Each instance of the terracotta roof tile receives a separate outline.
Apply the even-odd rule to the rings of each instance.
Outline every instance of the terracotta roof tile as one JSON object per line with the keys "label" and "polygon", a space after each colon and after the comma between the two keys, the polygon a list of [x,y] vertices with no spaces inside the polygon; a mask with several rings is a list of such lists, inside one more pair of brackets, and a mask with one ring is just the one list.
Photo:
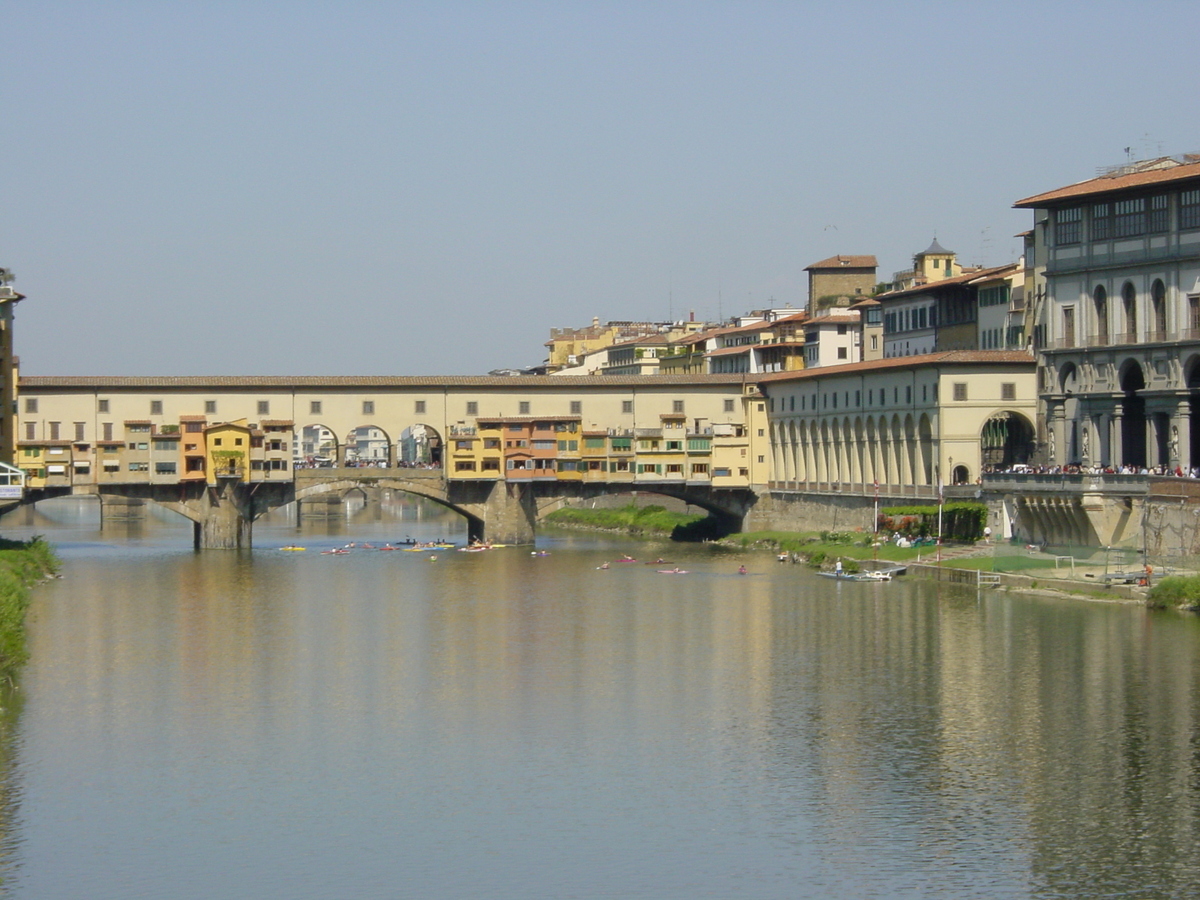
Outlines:
{"label": "terracotta roof tile", "polygon": [[821,269],[864,268],[877,268],[877,261],[874,255],[840,255],[840,254],[805,267],[806,271]]}
{"label": "terracotta roof tile", "polygon": [[1058,202],[1150,186],[1168,184],[1191,179],[1200,179],[1200,160],[1161,168],[1135,172],[1119,172],[1109,175],[1104,175],[1061,188],[1041,193],[1018,201],[1013,204],[1014,208],[1033,208]]}
{"label": "terracotta roof tile", "polygon": [[756,381],[761,384],[772,384],[782,382],[808,380],[815,378],[897,369],[918,368],[940,365],[992,364],[1033,366],[1035,361],[1032,355],[1023,351],[999,351],[956,350],[915,356],[899,357],[807,369],[759,376]]}
{"label": "terracotta roof tile", "polygon": [[210,388],[237,389],[272,389],[288,392],[427,387],[437,388],[573,388],[649,387],[657,385],[712,385],[737,383],[747,380],[741,375],[689,375],[648,375],[626,376],[600,375],[572,376],[542,375],[520,376],[40,376],[22,375],[19,380],[20,389],[88,388],[103,389],[168,389],[191,390]]}

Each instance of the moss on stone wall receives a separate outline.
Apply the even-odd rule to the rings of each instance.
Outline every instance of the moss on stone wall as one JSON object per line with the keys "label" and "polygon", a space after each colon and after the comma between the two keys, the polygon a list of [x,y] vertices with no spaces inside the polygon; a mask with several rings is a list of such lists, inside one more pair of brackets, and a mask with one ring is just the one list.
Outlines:
{"label": "moss on stone wall", "polygon": [[11,681],[20,666],[28,656],[25,637],[25,617],[30,601],[30,588],[36,583],[53,574],[58,569],[58,561],[48,543],[38,536],[27,542],[0,540],[0,680]]}

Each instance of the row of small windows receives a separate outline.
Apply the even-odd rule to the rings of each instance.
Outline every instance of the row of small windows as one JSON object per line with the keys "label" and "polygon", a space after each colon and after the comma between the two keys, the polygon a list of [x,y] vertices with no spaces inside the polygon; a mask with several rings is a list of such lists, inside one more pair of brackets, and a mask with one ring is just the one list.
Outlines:
{"label": "row of small windows", "polygon": [[[844,409],[860,407],[861,391],[857,390],[853,392],[853,407],[850,402],[850,392],[831,392],[826,394],[800,395],[800,411],[816,411],[820,400],[822,409],[838,409],[840,398]],[[867,394],[867,406],[899,404],[901,395],[899,386],[892,387],[890,404],[887,389],[868,389]],[[1016,383],[1001,383],[1001,399],[1005,401],[1016,400]],[[953,400],[964,401],[968,399],[967,383],[953,383]],[[792,395],[785,401],[781,397],[778,412],[796,412],[796,395]],[[938,384],[921,386],[922,402],[928,402],[930,394],[929,388],[932,387],[932,400],[937,402]],[[913,403],[913,385],[905,385],[904,390],[904,403],[909,404]],[[775,398],[770,398],[770,412],[776,412]]]}
{"label": "row of small windows", "polygon": [[[1092,204],[1090,208],[1090,238],[1093,242],[1167,232],[1170,226],[1169,221],[1170,194],[1162,194],[1151,196]],[[1055,243],[1060,246],[1081,243],[1083,235],[1084,207],[1057,210],[1055,217]],[[1200,189],[1180,192],[1179,197],[1179,228],[1183,230],[1200,228]]]}
{"label": "row of small windows", "polygon": [[[322,400],[308,401],[308,415],[322,415]],[[271,400],[259,400],[257,406],[258,415],[271,415]],[[570,415],[583,415],[583,400],[571,400],[570,405]],[[25,413],[37,413],[37,397],[25,397]],[[204,415],[216,415],[218,403],[214,400],[205,400],[204,405]],[[417,415],[426,415],[426,402],[423,400],[413,401],[413,412]],[[150,415],[162,415],[162,400],[150,400]],[[362,415],[374,415],[374,400],[363,400],[362,405]],[[634,413],[634,401],[624,399],[620,404],[620,413]],[[479,401],[467,400],[467,415],[479,415]],[[517,415],[529,415],[529,400],[517,401]],[[96,413],[110,413],[108,400],[96,400]],[[682,413],[684,409],[683,400],[673,400],[671,404],[672,413]],[[725,400],[725,413],[733,413],[733,400]]]}

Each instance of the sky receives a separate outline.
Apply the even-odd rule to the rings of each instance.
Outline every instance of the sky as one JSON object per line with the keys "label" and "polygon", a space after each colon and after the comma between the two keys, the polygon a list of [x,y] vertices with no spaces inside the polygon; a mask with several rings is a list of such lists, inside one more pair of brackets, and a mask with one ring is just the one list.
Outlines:
{"label": "sky", "polygon": [[883,281],[936,239],[967,264],[1015,262],[1032,214],[1010,208],[1017,199],[1086,179],[1127,159],[1200,151],[1194,51],[1200,8],[1195,2],[703,2],[270,2],[0,2],[0,116],[0,258],[21,294],[14,335],[23,375],[467,375],[542,362],[550,329],[614,320],[721,319],[767,306],[804,308],[807,265],[836,254],[875,254]]}

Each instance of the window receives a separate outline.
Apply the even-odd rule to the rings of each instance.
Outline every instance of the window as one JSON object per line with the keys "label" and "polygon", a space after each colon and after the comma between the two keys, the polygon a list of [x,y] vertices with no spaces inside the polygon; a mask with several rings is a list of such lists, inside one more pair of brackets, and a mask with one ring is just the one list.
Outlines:
{"label": "window", "polygon": [[906,386],[906,404],[912,404],[912,389],[911,385]]}
{"label": "window", "polygon": [[474,461],[466,460],[460,460],[455,462],[455,471],[475,471],[476,465]]}
{"label": "window", "polygon": [[578,400],[572,400],[570,403],[570,415],[582,415],[582,401]]}
{"label": "window", "polygon": [[1149,213],[1147,224],[1148,233],[1162,233],[1168,231],[1168,195],[1158,195],[1150,198]]}
{"label": "window", "polygon": [[1093,294],[1094,308],[1097,325],[1097,343],[1102,346],[1109,344],[1109,328],[1107,304],[1107,294],[1105,288],[1099,284],[1095,289]]}
{"label": "window", "polygon": [[1136,290],[1132,284],[1127,282],[1122,288],[1122,300],[1125,318],[1125,342],[1137,342],[1137,301]]}
{"label": "window", "polygon": [[1080,243],[1081,235],[1080,231],[1081,227],[1082,211],[1081,207],[1071,209],[1062,209],[1057,211],[1055,218],[1056,229],[1055,238],[1056,245],[1061,246]]}
{"label": "window", "polygon": [[113,423],[107,422],[102,424],[103,441],[113,441]]}
{"label": "window", "polygon": [[466,415],[471,416],[478,416],[478,405],[477,401],[468,401],[466,404]]}
{"label": "window", "polygon": [[61,423],[57,422],[49,422],[49,440],[56,441],[60,439],[60,427]]}
{"label": "window", "polygon": [[257,414],[261,416],[270,415],[270,401],[260,400],[257,403]]}
{"label": "window", "polygon": [[1062,335],[1061,346],[1064,348],[1073,348],[1075,345],[1075,312],[1074,307],[1065,307],[1062,311]]}
{"label": "window", "polygon": [[1115,215],[1114,233],[1117,238],[1141,235],[1146,232],[1146,198],[1141,198],[1117,201],[1114,205]]}
{"label": "window", "polygon": [[1014,401],[1016,398],[1016,387],[1015,383],[1001,383],[1001,399],[1005,401]]}
{"label": "window", "polygon": [[633,414],[633,400],[622,400],[622,414]]}
{"label": "window", "polygon": [[426,415],[426,400],[418,400],[414,402],[414,413],[417,415]]}
{"label": "window", "polygon": [[204,404],[204,411],[206,415],[217,414],[217,402],[214,400],[206,400]]}
{"label": "window", "polygon": [[38,398],[26,398],[25,403],[25,413],[30,414],[36,414],[38,411]]}
{"label": "window", "polygon": [[243,444],[243,438],[239,437],[237,437],[234,441],[235,446],[242,446]]}
{"label": "window", "polygon": [[1108,203],[1093,204],[1092,211],[1091,239],[1095,241],[1108,240],[1111,236],[1111,209]]}
{"label": "window", "polygon": [[674,400],[672,404],[672,412],[677,413],[684,413],[684,400]]}
{"label": "window", "polygon": [[128,462],[128,471],[133,472],[149,472],[149,464],[146,462]]}
{"label": "window", "polygon": [[222,446],[223,442],[223,438],[218,437],[213,440],[214,446]]}
{"label": "window", "polygon": [[683,468],[681,464],[668,464],[666,467],[667,474],[682,474]]}
{"label": "window", "polygon": [[708,473],[709,469],[709,465],[706,463],[694,463],[691,467],[691,471],[693,475],[704,475]]}
{"label": "window", "polygon": [[150,415],[162,415],[163,411],[163,404],[161,400],[152,400],[150,403]]}
{"label": "window", "polygon": [[162,475],[174,475],[177,471],[177,463],[174,461],[159,461],[155,463],[155,474]]}
{"label": "window", "polygon": [[322,415],[322,401],[310,401],[310,415]]}
{"label": "window", "polygon": [[530,401],[519,401],[518,408],[518,415],[530,415]]}
{"label": "window", "polygon": [[1200,228],[1200,189],[1188,191],[1180,193],[1180,217],[1179,228],[1184,229]]}
{"label": "window", "polygon": [[32,422],[25,422],[25,440],[31,441],[36,439],[36,423]]}
{"label": "window", "polygon": [[967,383],[954,383],[953,388],[953,399],[956,401],[963,401],[967,400]]}
{"label": "window", "polygon": [[77,442],[81,442],[85,440],[85,422],[74,422],[74,440]]}
{"label": "window", "polygon": [[848,358],[848,348],[844,347],[837,347],[837,358],[840,360],[844,360]]}
{"label": "window", "polygon": [[98,413],[109,413],[110,411],[109,404],[111,402],[107,399],[98,399],[97,408]]}
{"label": "window", "polygon": [[733,413],[735,410],[735,401],[732,399],[724,399],[723,409],[725,413]]}

